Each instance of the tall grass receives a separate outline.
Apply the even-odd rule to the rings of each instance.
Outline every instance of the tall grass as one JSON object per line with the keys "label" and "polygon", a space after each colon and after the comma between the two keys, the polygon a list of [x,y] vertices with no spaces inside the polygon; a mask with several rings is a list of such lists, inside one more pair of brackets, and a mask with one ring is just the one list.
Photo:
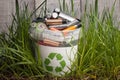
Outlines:
{"label": "tall grass", "polygon": [[120,61],[118,57],[120,57],[120,37],[120,32],[117,27],[119,27],[115,24],[118,24],[118,20],[114,18],[113,14],[114,10],[114,4],[112,9],[111,10],[107,9],[104,9],[102,15],[100,16],[98,12],[98,0],[95,0],[95,6],[93,6],[90,8],[90,12],[88,13],[85,11],[84,17],[82,18],[83,22],[83,27],[86,27],[86,20],[87,22],[87,29],[83,28],[83,36],[81,40],[80,39],[78,46],[79,44],[78,55],[78,62],[77,69],[76,71],[77,75],[81,76],[82,78],[87,76],[89,77],[93,77],[93,78],[102,80],[104,79],[111,80],[116,80],[118,77],[119,72],[120,68]]}
{"label": "tall grass", "polygon": [[67,0],[69,1],[65,0],[58,0],[59,2],[59,6],[60,10],[64,12],[69,15],[74,16],[75,16],[76,12],[75,14],[74,4],[74,0]]}
{"label": "tall grass", "polygon": [[42,77],[44,72],[42,68],[41,60],[37,63],[35,56],[35,51],[33,49],[34,45],[32,41],[29,36],[28,32],[32,18],[33,13],[35,13],[35,11],[32,13],[31,14],[28,10],[28,5],[26,4],[23,10],[20,10],[20,6],[19,5],[18,0],[16,0],[16,14],[11,16],[13,16],[13,18],[12,25],[7,29],[9,29],[9,33],[4,33],[0,35],[0,60],[1,64],[0,69],[0,77],[4,77],[5,78],[7,73],[7,76],[14,76],[18,78],[19,80],[19,77]]}
{"label": "tall grass", "polygon": [[[120,64],[120,58],[119,60],[120,54],[120,31],[118,30],[119,24],[118,20],[114,17],[114,10],[115,2],[111,10],[106,8],[103,10],[101,15],[99,15],[98,4],[98,0],[95,0],[95,3],[93,3],[93,6],[89,5],[86,2],[84,14],[81,19],[82,21],[82,37],[79,41],[78,46],[78,52],[77,59],[75,63],[73,63],[76,68],[75,70],[70,69],[72,70],[71,74],[67,75],[67,74],[64,76],[72,76],[76,77],[80,79],[92,79],[90,78],[97,80],[116,80],[119,78]],[[32,79],[38,77],[44,78],[46,72],[47,71],[43,70],[40,57],[38,61],[37,62],[34,53],[34,44],[29,37],[28,31],[29,29],[32,18],[32,16],[39,8],[44,7],[43,6],[47,0],[43,1],[43,3],[34,11],[30,13],[28,12],[27,5],[25,5],[25,8],[21,11],[19,7],[18,0],[16,0],[16,13],[13,17],[12,25],[9,28],[9,34],[6,33],[0,34],[0,78],[2,77],[5,79],[9,79],[9,76],[15,76],[17,80],[21,78],[19,77],[29,77],[29,79]],[[62,11],[69,12],[72,16],[75,12],[74,11],[74,0],[71,0],[71,6],[70,10],[69,7],[67,3],[63,0],[63,2],[60,0],[59,1],[60,8]],[[47,10],[46,4],[44,10],[42,10],[40,14],[42,16],[46,14],[46,8]],[[59,78],[55,77],[54,79],[56,80]],[[87,10],[89,6],[89,11],[87,11]]]}

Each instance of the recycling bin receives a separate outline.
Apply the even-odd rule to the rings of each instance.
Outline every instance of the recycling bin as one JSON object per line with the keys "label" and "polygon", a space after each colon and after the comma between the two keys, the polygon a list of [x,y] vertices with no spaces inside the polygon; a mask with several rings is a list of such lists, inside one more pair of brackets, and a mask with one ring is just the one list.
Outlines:
{"label": "recycling bin", "polygon": [[76,59],[77,55],[78,42],[79,40],[82,36],[81,20],[77,19],[65,14],[64,13],[59,10],[61,9],[55,9],[53,13],[48,17],[46,14],[45,18],[38,18],[34,20],[33,21],[30,28],[29,33],[32,39],[35,40],[36,46],[35,48],[38,48],[36,54],[36,56],[37,60],[40,56],[42,61],[43,67],[44,69],[49,72],[55,75],[60,76],[65,74],[66,73],[70,73],[71,70],[69,69],[75,69],[75,66],[73,67],[74,64],[73,64]]}
{"label": "recycling bin", "polygon": [[[37,46],[40,53],[36,53],[39,54],[42,60],[43,65],[44,69],[53,74],[53,75],[60,76],[65,74],[66,73],[70,73],[70,69],[74,69],[76,67],[73,67],[73,64],[77,56],[78,41],[80,38],[82,34],[81,33],[82,29],[81,31],[81,28],[78,28],[78,29],[71,31],[70,30],[66,36],[63,36],[62,32],[60,37],[60,33],[58,32],[56,32],[56,35],[54,31],[47,30],[47,32],[44,32],[47,34],[43,34],[48,36],[48,38],[52,38],[52,39],[57,41],[57,40],[61,41],[64,40],[68,43],[66,44],[65,44],[61,46],[54,46],[42,44],[43,43],[39,42],[35,45]],[[44,37],[43,38],[44,40]],[[65,39],[62,39],[63,38]]]}

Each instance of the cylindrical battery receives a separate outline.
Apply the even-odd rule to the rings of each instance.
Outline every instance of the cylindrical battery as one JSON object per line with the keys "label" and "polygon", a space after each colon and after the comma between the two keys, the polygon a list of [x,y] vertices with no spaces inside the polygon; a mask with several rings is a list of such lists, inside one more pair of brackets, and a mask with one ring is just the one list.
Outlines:
{"label": "cylindrical battery", "polygon": [[45,22],[48,23],[67,23],[67,21],[63,19],[59,18],[57,19],[46,19]]}
{"label": "cylindrical battery", "polygon": [[37,41],[40,40],[42,40],[42,34],[45,29],[48,29],[46,25],[44,23],[40,22],[39,23],[33,22],[31,25],[30,30],[29,28],[29,33],[31,38]]}
{"label": "cylindrical battery", "polygon": [[69,27],[63,30],[63,32],[66,31],[75,30],[77,28],[81,27],[81,24],[80,23],[72,26],[69,26]]}
{"label": "cylindrical battery", "polygon": [[51,25],[59,25],[67,23],[67,21],[63,19],[59,18],[57,19],[45,19],[45,23],[50,26]]}
{"label": "cylindrical battery", "polygon": [[55,12],[59,14],[58,16],[62,18],[67,19],[69,21],[74,21],[76,19],[72,17],[65,14],[59,11],[61,10],[59,8],[55,8],[57,9],[54,9],[54,13]]}
{"label": "cylindrical battery", "polygon": [[70,21],[74,21],[76,19],[72,17],[65,14],[61,12],[59,13],[59,17],[66,19]]}
{"label": "cylindrical battery", "polygon": [[56,47],[60,45],[60,42],[53,41],[49,39],[43,39],[43,43],[53,46],[57,46]]}
{"label": "cylindrical battery", "polygon": [[75,25],[81,22],[77,19],[75,19],[75,20],[66,24],[56,25],[49,26],[49,28],[53,27],[58,28],[66,28],[70,26]]}
{"label": "cylindrical battery", "polygon": [[45,23],[49,26],[57,25],[61,25],[63,23],[61,22],[57,23],[59,22],[56,23],[56,22],[51,23],[50,21],[49,23]]}
{"label": "cylindrical battery", "polygon": [[66,28],[68,25],[69,24],[63,24],[59,25],[53,25],[48,27],[51,28],[52,28],[52,27],[60,29]]}
{"label": "cylindrical battery", "polygon": [[80,20],[76,19],[75,20],[68,23],[68,26],[76,25],[76,24],[80,23]]}
{"label": "cylindrical battery", "polygon": [[52,18],[58,18],[58,13],[54,12],[52,14]]}

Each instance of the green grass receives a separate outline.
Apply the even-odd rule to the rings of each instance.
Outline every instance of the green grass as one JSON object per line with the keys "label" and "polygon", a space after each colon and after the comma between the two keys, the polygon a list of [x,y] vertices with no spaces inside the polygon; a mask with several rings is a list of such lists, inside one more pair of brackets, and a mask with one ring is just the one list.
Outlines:
{"label": "green grass", "polygon": [[5,33],[1,34],[0,39],[0,45],[1,43],[0,48],[1,46],[0,51],[0,55],[1,59],[0,60],[1,61],[0,74],[1,74],[0,77],[4,77],[4,75],[8,74],[8,76],[10,76],[12,75],[19,78],[20,77],[24,76],[27,77],[37,77],[41,76],[40,77],[44,76],[43,74],[44,72],[42,66],[41,61],[39,61],[37,62],[35,58],[34,50],[33,45],[34,45],[33,41],[29,38],[29,34],[28,33],[30,25],[32,19],[31,15],[28,11],[27,7],[29,6],[25,5],[24,10],[21,11],[19,7],[18,0],[16,0],[16,14],[11,16],[13,16],[13,18],[12,25],[7,29],[9,29],[9,33]]}
{"label": "green grass", "polygon": [[[113,15],[114,9],[114,4],[111,11],[106,9],[104,10],[102,16],[98,15],[97,2],[97,0],[96,0],[95,5],[96,6],[92,6],[91,10],[90,8],[90,13],[86,14],[85,15],[82,20],[83,20],[83,36],[81,40],[80,39],[78,46],[79,44],[78,55],[78,62],[77,69],[79,69],[75,72],[77,72],[79,76],[84,77],[85,75],[88,76],[93,76],[98,79],[100,78],[110,80],[116,80],[118,76],[120,63],[119,61],[120,61],[118,57],[120,56],[120,37],[120,32],[117,27],[119,27],[115,24],[118,24],[117,19],[114,19]],[[87,27],[87,29],[85,29],[86,25],[86,21],[88,22]]]}
{"label": "green grass", "polygon": [[[58,0],[59,2],[59,6],[60,10],[69,15],[74,16],[76,15],[74,7],[74,0],[69,0],[68,2],[65,0]],[[68,4],[69,4],[69,5],[68,6]]]}
{"label": "green grass", "polygon": [[[98,0],[95,0],[95,3],[93,3],[93,6],[89,5],[86,2],[84,14],[81,19],[82,21],[82,37],[79,41],[78,46],[78,53],[77,57],[76,62],[72,63],[75,65],[76,69],[69,74],[67,74],[61,78],[63,78],[63,79],[67,79],[70,77],[82,79],[86,79],[105,80],[116,80],[119,78],[120,72],[120,58],[119,60],[120,54],[120,32],[118,28],[119,27],[119,23],[117,19],[113,16],[115,3],[114,4],[111,10],[106,8],[103,10],[101,15],[99,15],[98,8]],[[4,33],[0,34],[0,78],[7,79],[11,78],[10,77],[10,76],[14,76],[14,78],[19,79],[23,77],[28,79],[29,78],[30,80],[39,78],[43,79],[47,79],[43,77],[47,76],[47,78],[51,78],[52,79],[51,74],[47,73],[48,72],[44,70],[42,66],[40,57],[39,56],[39,60],[36,61],[34,48],[34,44],[32,40],[29,37],[28,31],[29,29],[33,14],[40,8],[44,8],[45,9],[39,14],[42,16],[46,14],[46,6],[44,7],[43,6],[47,0],[46,0],[34,11],[30,13],[28,11],[27,6],[26,4],[24,10],[21,11],[19,7],[18,0],[16,0],[16,15],[13,15],[13,18],[12,25],[9,26],[9,33]],[[71,0],[71,9],[70,11],[68,5],[65,1],[61,2],[61,0],[59,0],[60,10],[68,12],[72,12],[71,15],[75,14],[74,13],[74,0]],[[60,79],[59,77],[55,77],[53,74],[53,79],[57,80]],[[89,11],[87,11],[88,6],[89,7],[90,7]]]}

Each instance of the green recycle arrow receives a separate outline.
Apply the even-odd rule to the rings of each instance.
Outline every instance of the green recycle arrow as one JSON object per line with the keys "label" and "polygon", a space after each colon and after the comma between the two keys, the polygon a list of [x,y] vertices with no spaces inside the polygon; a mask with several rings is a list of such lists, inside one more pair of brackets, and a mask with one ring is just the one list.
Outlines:
{"label": "green recycle arrow", "polygon": [[[44,63],[47,70],[51,72],[55,69],[56,72],[61,72],[64,68],[66,66],[66,62],[64,60],[62,55],[57,53],[50,53],[46,59],[45,59]],[[50,61],[54,59],[55,58],[56,58],[60,65],[61,66],[58,66],[54,68],[54,66],[50,66],[48,65],[52,62]]]}

